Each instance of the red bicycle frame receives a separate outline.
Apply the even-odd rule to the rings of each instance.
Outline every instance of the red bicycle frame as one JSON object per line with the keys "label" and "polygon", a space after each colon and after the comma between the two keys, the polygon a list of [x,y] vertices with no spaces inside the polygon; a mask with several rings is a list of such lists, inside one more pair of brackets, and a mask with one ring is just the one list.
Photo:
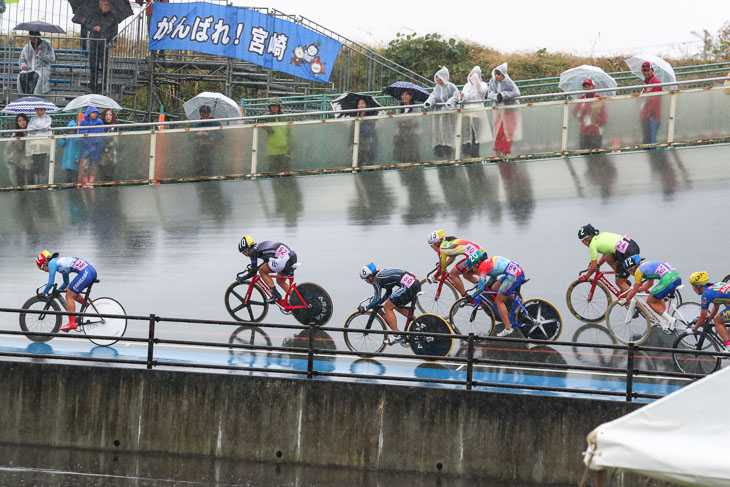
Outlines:
{"label": "red bicycle frame", "polygon": [[605,271],[596,270],[595,276],[591,281],[592,283],[590,291],[587,297],[587,301],[591,301],[593,297],[596,286],[599,281],[606,286],[607,289],[617,298],[621,297],[622,292],[604,276],[608,275],[615,274],[615,271]]}
{"label": "red bicycle frame", "polygon": [[[269,275],[274,279],[286,279],[290,287],[284,297],[276,302],[283,310],[288,312],[293,310],[304,309],[308,308],[308,305],[296,288],[296,283],[293,282],[294,277],[275,274]],[[258,273],[253,276],[245,297],[245,303],[249,302],[254,286],[263,280]],[[289,298],[292,294],[293,292],[299,299],[302,304],[298,305],[293,305],[289,304]],[[264,283],[258,288],[262,289],[267,297],[271,297],[272,293],[269,287]]]}

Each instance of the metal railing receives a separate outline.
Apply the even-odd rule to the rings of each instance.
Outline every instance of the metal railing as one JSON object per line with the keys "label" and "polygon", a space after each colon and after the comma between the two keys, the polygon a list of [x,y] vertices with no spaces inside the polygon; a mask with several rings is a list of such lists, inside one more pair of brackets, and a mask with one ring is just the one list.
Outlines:
{"label": "metal railing", "polygon": [[[317,334],[333,332],[354,334],[358,332],[347,328],[166,317],[151,314],[146,316],[72,313],[61,311],[0,308],[0,312],[18,314],[41,314],[53,316],[78,316],[126,319],[147,324],[147,337],[119,337],[118,342],[146,345],[145,359],[87,357],[71,354],[0,351],[0,357],[39,358],[64,361],[135,365],[142,366],[149,370],[165,367],[186,369],[225,370],[317,378],[362,379],[400,383],[440,384],[471,390],[482,388],[549,392],[593,396],[622,397],[627,403],[637,399],[659,399],[662,395],[637,392],[634,388],[636,378],[697,379],[703,375],[638,368],[637,361],[644,352],[689,355],[715,360],[718,356],[730,359],[730,354],[707,351],[630,345],[617,345],[570,341],[553,341],[485,336],[398,331],[400,335],[416,338],[450,339],[465,344],[466,352],[464,357],[419,355],[400,353],[363,353],[319,347]],[[544,346],[600,349],[612,352],[619,351],[626,356],[626,367],[612,367],[553,363],[534,361],[496,359],[476,356],[477,350],[491,344],[522,346],[533,345],[537,351]],[[160,338],[158,326],[164,324],[190,324],[208,326],[234,326],[241,329],[262,331],[262,328],[298,331],[297,337],[304,340],[300,346],[276,346],[251,343],[226,343]],[[623,391],[509,383],[475,379],[476,367],[526,369],[557,374],[576,372],[591,372],[622,377],[625,382]],[[447,379],[337,372],[332,370],[318,370],[321,361],[335,357],[372,360],[383,359],[403,359],[452,365],[464,368],[462,373]],[[306,367],[294,368],[259,367],[252,363],[247,366],[210,362],[171,360],[158,356],[166,345],[195,347],[190,351],[200,351],[201,347],[217,350],[252,352],[265,352],[269,354],[294,354],[306,362]],[[82,335],[2,330],[0,335],[11,336],[60,337],[74,339],[109,339],[106,335]],[[369,334],[393,335],[393,331],[369,330]],[[514,353],[529,351],[525,349],[513,349]]]}

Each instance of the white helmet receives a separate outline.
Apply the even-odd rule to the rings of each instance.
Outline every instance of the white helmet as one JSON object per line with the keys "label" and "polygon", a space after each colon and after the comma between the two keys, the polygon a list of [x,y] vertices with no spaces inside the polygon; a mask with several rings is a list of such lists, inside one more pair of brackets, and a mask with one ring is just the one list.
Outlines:
{"label": "white helmet", "polygon": [[372,262],[367,265],[363,266],[360,271],[360,277],[361,279],[365,279],[370,276],[374,274],[376,270],[376,266]]}
{"label": "white helmet", "polygon": [[429,245],[434,245],[440,242],[445,238],[445,234],[444,230],[436,230],[438,231],[431,232],[428,236],[428,241]]}

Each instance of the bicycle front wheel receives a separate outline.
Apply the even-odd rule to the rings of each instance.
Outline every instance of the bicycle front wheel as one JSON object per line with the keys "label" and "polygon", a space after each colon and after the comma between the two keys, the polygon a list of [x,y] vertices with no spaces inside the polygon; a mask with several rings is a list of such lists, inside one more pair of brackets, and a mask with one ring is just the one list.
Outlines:
{"label": "bicycle front wheel", "polygon": [[554,305],[546,300],[538,298],[533,298],[522,303],[523,308],[519,306],[514,317],[516,323],[520,325],[520,331],[526,338],[538,340],[545,340],[556,341],[562,333],[562,319],[560,313]]}
{"label": "bicycle front wheel", "polygon": [[112,298],[106,297],[102,297],[92,301],[90,306],[85,309],[86,313],[102,314],[107,315],[115,315],[118,317],[91,317],[83,316],[83,323],[82,327],[84,334],[89,335],[103,336],[108,338],[97,338],[87,337],[91,342],[97,345],[104,346],[110,346],[116,343],[124,334],[126,330],[127,324],[126,314],[124,309],[120,303]]}
{"label": "bicycle front wheel", "polygon": [[267,314],[269,305],[266,301],[266,295],[262,289],[256,284],[251,291],[250,297],[247,301],[246,297],[250,284],[250,280],[243,283],[233,282],[227,289],[224,296],[224,301],[226,309],[231,316],[238,321],[259,322],[263,320]]}
{"label": "bicycle front wheel", "polygon": [[463,297],[455,302],[450,311],[449,316],[449,321],[455,333],[462,335],[467,335],[471,333],[478,337],[490,336],[493,333],[495,325],[495,317],[491,309],[486,305],[482,303],[476,308]]}
{"label": "bicycle front wheel", "polygon": [[[676,366],[681,372],[689,374],[707,375],[719,369],[721,365],[721,357],[714,356],[709,354],[683,353],[675,353],[672,354],[673,360]],[[672,348],[679,350],[710,351],[723,352],[720,344],[710,335],[703,331],[695,331],[690,333],[680,335],[675,341]]]}
{"label": "bicycle front wheel", "polygon": [[[439,336],[408,336],[409,344],[414,354],[421,356],[431,356],[444,357],[448,356],[451,351],[453,344],[453,340],[451,337]],[[406,331],[413,332],[447,334],[449,335],[453,334],[452,330],[448,323],[440,316],[433,314],[424,314],[415,318],[408,326]],[[437,359],[423,359],[429,361],[434,361]]]}
{"label": "bicycle front wheel", "polygon": [[438,293],[439,281],[433,282],[423,278],[420,282],[422,295],[418,296],[416,303],[419,310],[423,313],[435,314],[448,319],[451,308],[459,297],[458,292],[449,281],[444,281],[439,295]]}
{"label": "bicycle front wheel", "polygon": [[[19,324],[22,331],[26,333],[26,337],[30,340],[36,342],[46,342],[52,339],[52,336],[44,336],[34,335],[30,332],[53,333],[57,333],[61,325],[62,316],[55,314],[33,313],[19,313]],[[60,305],[53,299],[43,299],[34,296],[27,300],[22,306],[23,309],[38,311],[61,311]]]}
{"label": "bicycle front wheel", "polygon": [[[346,320],[344,327],[348,330],[343,333],[346,346],[352,351],[357,353],[363,357],[371,357],[376,354],[381,352],[385,349],[387,342],[387,335],[383,333],[370,333],[370,330],[383,331],[387,330],[386,325],[380,316],[376,314],[373,316],[371,310],[366,313],[356,312],[350,315]],[[368,324],[371,318],[370,327]]]}
{"label": "bicycle front wheel", "polygon": [[608,307],[606,322],[608,328],[611,334],[620,342],[624,344],[634,343],[636,345],[643,343],[648,337],[651,331],[651,324],[648,312],[644,308],[642,304],[636,302],[633,313],[629,316],[629,305],[619,305],[616,300]]}
{"label": "bicycle front wheel", "polygon": [[[292,314],[297,321],[303,325],[323,326],[330,320],[333,310],[333,304],[330,296],[322,287],[314,283],[307,282],[295,285],[297,290],[306,304],[307,308],[297,309],[292,310]],[[293,291],[289,298],[289,304],[292,306],[300,306],[303,304],[296,293]]]}
{"label": "bicycle front wheel", "polygon": [[691,324],[694,325],[701,311],[701,307],[699,303],[691,302],[686,302],[676,307],[676,309],[672,314],[677,320],[675,327],[675,329],[679,332],[683,331],[683,327],[685,328]]}
{"label": "bicycle front wheel", "polygon": [[576,280],[568,287],[566,294],[566,302],[569,309],[574,316],[580,320],[587,323],[594,323],[604,321],[607,309],[612,300],[611,293],[602,282],[596,282],[595,288],[593,288],[593,282]]}

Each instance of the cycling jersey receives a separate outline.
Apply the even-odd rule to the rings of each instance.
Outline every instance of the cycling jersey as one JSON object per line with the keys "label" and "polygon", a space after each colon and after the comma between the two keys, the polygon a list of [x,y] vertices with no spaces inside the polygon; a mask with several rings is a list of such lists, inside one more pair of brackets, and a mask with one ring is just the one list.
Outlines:
{"label": "cycling jersey", "polygon": [[513,291],[516,286],[524,280],[524,272],[519,264],[509,259],[499,256],[494,256],[482,261],[478,268],[479,281],[475,292],[472,296],[477,296],[484,291],[487,285],[487,277],[491,277],[490,281],[494,282],[493,279],[498,279],[502,284],[499,292],[503,294]]}
{"label": "cycling jersey", "polygon": [[730,283],[721,282],[713,285],[709,285],[703,293],[701,297],[701,309],[707,310],[711,304],[719,304],[730,305]]}
{"label": "cycling jersey", "polygon": [[656,261],[643,261],[637,268],[635,272],[635,283],[639,283],[643,280],[648,280],[659,279],[659,282],[651,289],[650,294],[657,299],[663,299],[676,289],[682,282],[679,272],[669,264]]}
{"label": "cycling jersey", "polygon": [[[465,255],[467,263],[471,255],[483,249],[475,243],[460,239],[453,239],[442,242],[439,248],[440,263],[439,266],[438,273],[443,272],[451,261],[452,261],[459,255]],[[464,268],[462,261],[459,265]]]}
{"label": "cycling jersey", "polygon": [[599,253],[606,255],[613,255],[617,253],[624,254],[628,247],[629,242],[631,242],[630,237],[607,232],[601,232],[592,238],[589,246],[590,256],[591,260],[597,260],[598,254]]}
{"label": "cycling jersey", "polygon": [[55,273],[58,272],[63,276],[63,283],[58,290],[63,292],[69,285],[69,273],[76,273],[77,275],[71,283],[70,288],[74,293],[79,294],[89,285],[94,282],[97,276],[96,270],[85,260],[73,257],[58,257],[51,260],[48,264],[49,281],[42,294],[47,294],[51,289],[55,281]]}
{"label": "cycling jersey", "polygon": [[293,264],[297,262],[296,253],[289,247],[283,243],[272,241],[262,241],[252,247],[248,255],[251,260],[251,269],[254,273],[258,268],[258,259],[260,258],[264,263],[268,263],[271,270],[276,273],[283,275],[293,275]]}
{"label": "cycling jersey", "polygon": [[[397,269],[384,269],[377,272],[373,277],[372,283],[374,290],[374,295],[366,310],[369,310],[385,301],[390,297],[394,305],[401,307],[414,299],[420,287],[420,283],[413,274],[403,270]],[[384,288],[386,293],[381,295]],[[393,289],[397,287],[398,288],[394,293]]]}

